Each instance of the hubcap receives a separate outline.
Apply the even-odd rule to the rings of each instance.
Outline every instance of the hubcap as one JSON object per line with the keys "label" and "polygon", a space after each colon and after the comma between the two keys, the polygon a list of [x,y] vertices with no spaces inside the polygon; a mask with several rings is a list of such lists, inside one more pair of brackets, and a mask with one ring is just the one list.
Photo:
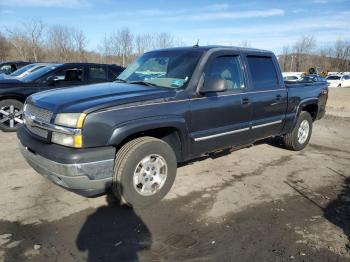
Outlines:
{"label": "hubcap", "polygon": [[135,190],[140,194],[144,196],[150,196],[156,194],[163,186],[167,177],[167,172],[168,170],[166,162],[160,155],[153,154],[147,156],[140,161],[136,167],[133,177],[133,182]]}
{"label": "hubcap", "polygon": [[10,128],[15,128],[18,124],[22,124],[23,123],[22,116],[23,111],[13,105],[7,105],[5,106],[0,108],[0,124],[4,125]]}
{"label": "hubcap", "polygon": [[298,131],[298,140],[299,144],[304,144],[306,141],[308,137],[310,128],[309,122],[307,120],[303,120],[300,125]]}

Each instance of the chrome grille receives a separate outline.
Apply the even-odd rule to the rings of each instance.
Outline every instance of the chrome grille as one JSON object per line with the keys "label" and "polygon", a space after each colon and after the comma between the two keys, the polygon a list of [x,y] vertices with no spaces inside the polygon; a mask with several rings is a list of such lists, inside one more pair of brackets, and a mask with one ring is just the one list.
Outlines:
{"label": "chrome grille", "polygon": [[25,109],[25,113],[35,117],[38,120],[42,122],[50,123],[52,116],[53,113],[52,112],[42,108],[36,107],[30,104],[27,104]]}
{"label": "chrome grille", "polygon": [[46,139],[48,136],[48,131],[34,126],[26,125],[28,130],[32,133],[38,136],[42,137]]}
{"label": "chrome grille", "polygon": [[31,122],[29,118],[34,119],[35,119],[40,122],[46,123],[50,123],[53,114],[51,111],[37,107],[31,104],[26,104],[25,109],[24,116],[25,120],[25,124],[28,130],[32,133],[36,135],[45,139],[47,139],[50,132],[46,130],[37,126],[35,126],[31,125]]}

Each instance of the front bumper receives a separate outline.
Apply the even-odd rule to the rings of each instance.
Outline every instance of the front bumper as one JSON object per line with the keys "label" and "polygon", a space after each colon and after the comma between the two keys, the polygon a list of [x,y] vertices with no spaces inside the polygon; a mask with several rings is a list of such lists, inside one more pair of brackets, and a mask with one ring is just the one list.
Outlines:
{"label": "front bumper", "polygon": [[[18,137],[20,140],[20,151],[30,166],[40,174],[49,179],[56,184],[68,190],[87,197],[99,195],[105,193],[110,187],[112,183],[115,149],[111,148],[91,149],[83,149],[85,150],[67,148],[51,144],[47,144],[33,139],[27,132],[22,125],[17,131]],[[58,159],[55,153],[59,152],[62,157]],[[85,156],[79,158],[79,151]],[[56,159],[52,159],[55,155]]]}

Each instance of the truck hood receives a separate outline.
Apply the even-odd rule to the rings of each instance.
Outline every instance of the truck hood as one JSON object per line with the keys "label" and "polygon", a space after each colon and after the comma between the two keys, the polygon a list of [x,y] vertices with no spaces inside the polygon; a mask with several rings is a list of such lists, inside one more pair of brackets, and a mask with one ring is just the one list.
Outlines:
{"label": "truck hood", "polygon": [[90,112],[109,107],[141,101],[165,98],[174,96],[177,92],[174,90],[165,88],[132,84],[118,83],[102,83],[100,84],[96,84],[50,90],[34,94],[28,100],[28,102],[56,113],[67,112],[71,113],[82,112],[90,113]]}
{"label": "truck hood", "polygon": [[23,86],[21,85],[25,86],[28,84],[26,83],[21,81],[15,78],[14,78],[8,77],[10,78],[6,78],[0,79],[0,88],[5,87],[14,87]]}

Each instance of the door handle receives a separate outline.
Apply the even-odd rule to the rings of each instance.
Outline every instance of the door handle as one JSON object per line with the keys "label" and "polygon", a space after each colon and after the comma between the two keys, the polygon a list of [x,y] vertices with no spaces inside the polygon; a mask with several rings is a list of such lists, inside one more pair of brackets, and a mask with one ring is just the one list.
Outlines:
{"label": "door handle", "polygon": [[242,98],[241,103],[243,104],[241,105],[246,105],[250,104],[250,102],[249,98]]}
{"label": "door handle", "polygon": [[282,100],[282,96],[280,95],[276,95],[276,99],[277,101],[281,101]]}

